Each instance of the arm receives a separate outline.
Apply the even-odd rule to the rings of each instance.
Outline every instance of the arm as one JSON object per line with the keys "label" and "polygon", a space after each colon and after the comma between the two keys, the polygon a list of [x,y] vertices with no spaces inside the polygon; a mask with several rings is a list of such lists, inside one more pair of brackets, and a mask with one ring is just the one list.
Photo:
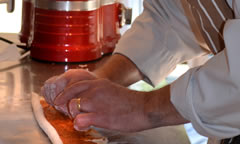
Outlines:
{"label": "arm", "polygon": [[[135,132],[158,127],[163,126],[182,124],[188,122],[177,111],[173,105],[170,101],[170,87],[168,86],[158,90],[150,92],[141,92],[130,90],[117,84],[105,79],[97,79],[92,81],[84,81],[78,82],[66,88],[62,94],[57,97],[55,101],[55,105],[60,105],[64,103],[66,99],[71,98],[69,105],[69,111],[71,115],[74,119],[74,128],[79,131],[88,129],[90,126],[94,126],[98,127],[125,132]],[[76,105],[80,104],[80,110]],[[79,102],[78,98],[81,98]]]}
{"label": "arm", "polygon": [[151,125],[151,128],[154,128],[163,126],[167,126],[183,124],[189,122],[189,121],[182,117],[178,111],[176,109],[170,100],[170,87],[169,85],[167,86],[162,88],[158,90],[149,92],[145,98],[145,109],[144,109],[146,117]]}
{"label": "arm", "polygon": [[124,86],[128,86],[142,79],[143,79],[143,77],[141,73],[133,62],[126,57],[120,54],[115,54],[110,57],[110,58],[105,64],[96,70],[94,71],[95,75],[99,78],[105,78],[110,80],[114,82]]}
{"label": "arm", "polygon": [[156,85],[164,79],[176,66],[178,64],[194,58],[206,55],[206,51],[200,47],[194,35],[188,22],[187,18],[184,14],[184,11],[181,4],[179,0],[144,0],[144,10],[142,14],[138,17],[132,25],[131,29],[126,32],[120,40],[116,47],[115,54],[119,53],[129,58],[137,67],[141,72],[144,80],[152,84],[152,85]]}
{"label": "arm", "polygon": [[240,134],[240,110],[239,112],[240,94],[239,63],[240,59],[239,58],[240,49],[239,48],[240,27],[240,22],[239,18],[234,20],[231,20],[226,23],[224,31],[224,38],[226,46],[225,50],[215,56],[208,62],[204,66],[192,69],[188,72],[181,78],[171,85],[171,100],[174,105],[184,118],[185,118],[192,122],[193,125],[200,134],[210,137],[222,138],[226,138],[235,136]]}

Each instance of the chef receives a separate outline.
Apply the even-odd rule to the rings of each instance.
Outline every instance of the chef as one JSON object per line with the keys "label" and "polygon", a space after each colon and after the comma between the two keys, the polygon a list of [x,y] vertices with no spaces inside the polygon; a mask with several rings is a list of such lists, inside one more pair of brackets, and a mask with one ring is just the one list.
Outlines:
{"label": "chef", "polygon": [[[46,100],[50,104],[60,111],[74,118],[74,128],[79,131],[87,129],[92,126],[127,132],[135,132],[158,127],[181,124],[191,122],[196,130],[201,134],[208,137],[216,139],[224,139],[223,143],[236,142],[236,136],[240,135],[240,79],[239,74],[240,50],[239,46],[240,36],[240,6],[240,0],[144,0],[144,11],[134,22],[131,29],[126,32],[119,42],[114,53],[108,61],[101,67],[93,72],[89,72],[84,70],[70,70],[62,75],[53,77],[46,81],[42,90]],[[179,64],[191,60],[197,59],[210,54],[214,55],[209,61],[202,65],[191,69],[172,84],[158,90],[147,92],[139,92],[131,90],[125,87],[140,80],[144,80],[154,86],[158,84],[164,78]]]}

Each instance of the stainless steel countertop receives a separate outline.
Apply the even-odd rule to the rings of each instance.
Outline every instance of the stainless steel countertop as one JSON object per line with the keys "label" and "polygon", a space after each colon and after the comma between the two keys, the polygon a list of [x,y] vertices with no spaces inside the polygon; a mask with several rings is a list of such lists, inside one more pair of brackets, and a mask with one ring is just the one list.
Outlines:
{"label": "stainless steel countertop", "polygon": [[[79,68],[84,63],[65,64],[61,64],[41,62],[33,60],[27,56],[26,58],[20,61],[6,62],[0,62],[0,130],[0,144],[26,144],[30,143],[39,144],[46,144],[50,143],[47,137],[39,127],[36,122],[34,118],[31,106],[31,93],[34,92],[39,93],[40,89],[46,79],[47,80],[50,76],[58,75],[71,68]],[[175,126],[171,127],[167,127],[150,130],[138,133],[128,134],[123,134],[112,132],[105,133],[109,138],[110,142],[114,143],[129,144],[188,144],[189,142],[185,131],[183,126]],[[86,63],[90,71],[95,69],[103,64],[107,60],[108,56],[94,62]],[[4,36],[8,38],[15,39],[12,41],[16,41],[18,35],[14,34],[12,35],[6,34],[0,34],[0,36]]]}

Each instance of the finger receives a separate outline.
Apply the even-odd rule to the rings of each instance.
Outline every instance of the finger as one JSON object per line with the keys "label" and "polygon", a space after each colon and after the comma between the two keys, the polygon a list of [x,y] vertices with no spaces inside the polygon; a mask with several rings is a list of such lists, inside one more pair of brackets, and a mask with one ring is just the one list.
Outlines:
{"label": "finger", "polygon": [[76,83],[75,83],[66,88],[65,89],[62,93],[55,98],[54,103],[55,105],[59,105],[63,104],[76,97],[77,97],[78,94],[83,92],[89,89],[92,84],[90,81],[81,81]]}
{"label": "finger", "polygon": [[67,104],[64,104],[59,106],[55,106],[54,105],[55,109],[64,114],[67,116],[69,116],[71,119],[71,115],[69,113],[68,109]]}
{"label": "finger", "polygon": [[45,82],[45,84],[42,89],[42,94],[47,102],[48,103],[53,106],[54,105],[54,101],[57,96],[58,95],[62,92],[67,85],[69,85],[74,82],[79,80],[88,79],[92,79],[95,77],[91,73],[84,70],[69,70],[69,71],[59,76],[55,76],[49,79]]}
{"label": "finger", "polygon": [[65,80],[67,81],[68,85],[71,84],[72,84],[78,81],[87,80],[91,80],[96,78],[96,76],[92,73],[88,71],[81,69],[71,69],[69,70],[60,76],[58,80],[60,81]]}
{"label": "finger", "polygon": [[45,98],[48,103],[52,105],[53,105],[53,102],[55,98],[58,94],[62,92],[62,91],[66,85],[66,81],[61,81],[57,80],[59,79],[59,76],[55,76],[51,78],[46,81],[42,89],[42,94]]}
{"label": "finger", "polygon": [[53,105],[53,99],[54,99],[56,95],[55,88],[56,90],[56,85],[51,83],[56,80],[57,76],[55,76],[46,81],[42,89],[42,94],[47,102],[51,105]]}
{"label": "finger", "polygon": [[90,113],[85,113],[81,114],[78,114],[74,120],[74,128],[78,131],[82,131],[87,129],[92,126],[98,127],[101,128],[105,128],[110,129],[112,128],[111,125],[104,114]]}
{"label": "finger", "polygon": [[41,89],[41,96],[42,94],[47,102],[51,102],[51,100],[50,96],[48,92],[49,92],[49,87],[45,85],[51,83],[56,80],[56,78],[59,76],[55,76],[53,77],[52,77],[46,81],[45,82],[42,88]]}
{"label": "finger", "polygon": [[56,96],[60,94],[66,87],[71,85],[76,82],[84,80],[90,80],[95,79],[94,73],[93,75],[91,72],[85,70],[77,69],[72,69],[70,70],[69,70],[55,79],[54,83],[51,83],[56,85],[56,87],[55,91],[56,95],[51,97],[52,103],[55,100]]}
{"label": "finger", "polygon": [[96,119],[97,115],[94,113],[85,113],[77,115],[75,119],[74,120],[74,126],[75,130],[80,131],[85,131],[89,129],[90,127],[94,125],[94,119]]}
{"label": "finger", "polygon": [[78,99],[73,99],[69,102],[68,106],[69,112],[72,118],[74,118],[79,114],[83,113],[84,112],[91,112],[90,102],[89,104],[87,98],[81,98],[80,100]]}
{"label": "finger", "polygon": [[52,77],[45,81],[47,82],[44,83],[52,83],[60,76],[57,75]]}
{"label": "finger", "polygon": [[53,103],[50,98],[51,97],[47,95],[46,91],[47,91],[45,87],[43,87],[45,86],[41,87],[41,94],[45,99],[48,104],[53,105]]}
{"label": "finger", "polygon": [[70,114],[72,118],[74,118],[79,114],[81,113],[78,107],[78,100],[76,99],[72,99],[69,103],[68,107],[69,111]]}
{"label": "finger", "polygon": [[93,79],[95,78],[94,74],[85,70],[77,69],[73,69],[75,70],[69,70],[63,74],[59,76],[55,76],[51,78],[46,81],[42,90],[42,94],[45,98],[48,103],[52,105],[53,105],[53,102],[57,95],[59,95],[64,89],[67,85],[70,85],[78,81],[85,80]]}

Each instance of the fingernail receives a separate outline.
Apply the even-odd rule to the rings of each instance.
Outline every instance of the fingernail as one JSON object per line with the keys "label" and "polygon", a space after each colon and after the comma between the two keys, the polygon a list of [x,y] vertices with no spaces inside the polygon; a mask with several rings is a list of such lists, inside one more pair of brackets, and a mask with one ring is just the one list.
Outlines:
{"label": "fingernail", "polygon": [[54,106],[56,110],[57,109],[58,111],[62,111],[62,108],[59,106]]}
{"label": "fingernail", "polygon": [[48,103],[51,105],[53,105],[52,101],[51,100],[50,95],[49,88],[47,84],[45,84],[42,88],[42,94],[47,102]]}
{"label": "fingernail", "polygon": [[76,125],[74,125],[74,129],[81,132],[85,132],[90,130],[90,127],[86,128],[80,128]]}
{"label": "fingernail", "polygon": [[56,96],[56,91],[55,93],[56,89],[56,85],[54,84],[46,84],[44,85],[44,89],[45,97],[47,97],[50,101],[52,104]]}
{"label": "fingernail", "polygon": [[66,108],[63,107],[65,106],[54,106],[55,108],[56,109],[61,112],[67,116],[70,116]]}
{"label": "fingernail", "polygon": [[54,100],[56,96],[56,85],[54,84],[50,84],[49,88],[50,86],[50,96],[52,101],[54,101]]}

